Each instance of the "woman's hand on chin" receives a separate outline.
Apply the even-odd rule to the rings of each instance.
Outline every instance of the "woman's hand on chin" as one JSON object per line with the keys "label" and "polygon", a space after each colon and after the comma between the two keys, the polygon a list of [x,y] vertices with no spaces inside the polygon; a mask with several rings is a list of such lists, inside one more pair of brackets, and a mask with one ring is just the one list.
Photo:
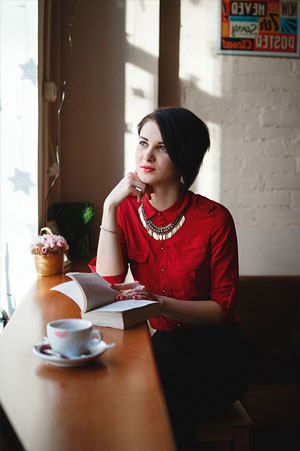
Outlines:
{"label": "woman's hand on chin", "polygon": [[141,284],[137,281],[133,282],[117,284],[112,284],[112,288],[121,291],[120,295],[116,295],[116,300],[125,300],[129,299],[144,300],[151,300],[160,302],[160,298],[156,295],[148,290],[145,286]]}
{"label": "woman's hand on chin", "polygon": [[125,175],[125,176],[116,186],[110,193],[106,199],[105,204],[107,206],[117,207],[122,201],[132,194],[137,196],[137,200],[140,204],[142,197],[146,194],[150,200],[152,190],[151,186],[146,184],[141,181],[136,173],[130,172]]}

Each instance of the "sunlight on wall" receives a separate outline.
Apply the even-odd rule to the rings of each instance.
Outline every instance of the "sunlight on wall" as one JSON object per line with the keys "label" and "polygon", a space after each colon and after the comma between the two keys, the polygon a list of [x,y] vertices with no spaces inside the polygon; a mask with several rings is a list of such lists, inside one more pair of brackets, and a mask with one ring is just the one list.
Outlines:
{"label": "sunlight on wall", "polygon": [[158,64],[159,42],[159,0],[126,0],[126,24],[127,46],[125,53],[125,126],[124,144],[125,148],[124,165],[124,174],[135,169],[135,151],[137,144],[137,125],[144,115],[150,112],[157,107],[158,95]]}
{"label": "sunlight on wall", "polygon": [[193,191],[216,201],[220,201],[220,162],[221,158],[220,151],[220,142],[221,136],[220,127],[212,123],[206,122],[210,132],[211,145],[211,149],[206,154],[204,158],[203,164],[200,170],[199,174],[191,188]]}
{"label": "sunlight on wall", "polygon": [[207,0],[196,2],[192,0],[181,1],[180,59],[179,64],[179,74],[183,91],[182,106],[189,108],[208,125],[211,137],[211,149],[205,158],[199,174],[192,188],[198,193],[218,201],[220,200],[220,170],[221,148],[221,129],[219,121],[215,116],[216,103],[222,95],[222,72],[221,62],[217,55],[218,18],[218,3]]}
{"label": "sunlight on wall", "polygon": [[37,148],[38,126],[38,91],[37,68],[37,47],[38,7],[37,0],[29,1],[19,1],[0,2],[0,40],[1,44],[0,59],[0,130],[1,134],[0,149],[1,176],[0,195],[0,232],[1,246],[0,261],[1,265],[0,282],[1,306],[11,315],[19,302],[29,289],[31,281],[36,277],[34,267],[33,258],[29,252],[29,246],[37,232],[38,217],[37,204]]}

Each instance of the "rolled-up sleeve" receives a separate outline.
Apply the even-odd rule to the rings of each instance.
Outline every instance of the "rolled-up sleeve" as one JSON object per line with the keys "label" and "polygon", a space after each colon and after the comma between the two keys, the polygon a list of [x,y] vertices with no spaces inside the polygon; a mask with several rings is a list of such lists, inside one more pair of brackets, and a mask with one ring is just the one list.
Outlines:
{"label": "rolled-up sleeve", "polygon": [[235,310],[237,302],[239,276],[238,261],[238,252],[236,232],[233,220],[231,215],[227,209],[223,207],[219,210],[212,223],[210,242],[211,255],[210,262],[211,269],[210,299],[214,300],[222,307],[223,315],[223,323],[230,322],[235,314]]}

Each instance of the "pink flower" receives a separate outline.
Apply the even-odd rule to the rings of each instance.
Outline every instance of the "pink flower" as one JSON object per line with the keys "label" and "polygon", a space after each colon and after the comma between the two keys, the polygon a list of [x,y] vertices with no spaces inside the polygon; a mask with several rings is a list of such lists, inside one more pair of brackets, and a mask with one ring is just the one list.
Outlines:
{"label": "pink flower", "polygon": [[56,244],[55,239],[49,239],[48,241],[49,245],[51,248],[55,247]]}
{"label": "pink flower", "polygon": [[65,240],[61,237],[60,236],[57,240],[56,245],[59,247],[63,248],[67,245],[66,244]]}
{"label": "pink flower", "polygon": [[58,254],[68,251],[69,247],[64,237],[57,235],[44,234],[39,236],[35,239],[34,243],[29,246],[29,248],[32,254],[37,255]]}
{"label": "pink flower", "polygon": [[55,238],[52,236],[48,234],[42,236],[42,240],[45,246],[53,248],[55,245]]}

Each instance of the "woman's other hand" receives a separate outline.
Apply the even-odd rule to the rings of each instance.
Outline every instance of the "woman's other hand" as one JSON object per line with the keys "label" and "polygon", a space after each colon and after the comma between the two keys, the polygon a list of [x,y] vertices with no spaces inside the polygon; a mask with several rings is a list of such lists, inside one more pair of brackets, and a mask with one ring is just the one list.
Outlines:
{"label": "woman's other hand", "polygon": [[125,175],[125,176],[111,192],[106,199],[105,204],[115,208],[125,199],[132,194],[137,196],[137,201],[141,203],[142,197],[146,194],[150,200],[152,191],[151,186],[141,182],[139,178],[136,173],[130,172]]}
{"label": "woman's other hand", "polygon": [[160,301],[159,297],[148,290],[145,286],[141,284],[137,281],[133,282],[117,284],[112,284],[113,289],[121,291],[120,295],[116,295],[116,300],[125,300],[130,299],[143,300],[147,300]]}

